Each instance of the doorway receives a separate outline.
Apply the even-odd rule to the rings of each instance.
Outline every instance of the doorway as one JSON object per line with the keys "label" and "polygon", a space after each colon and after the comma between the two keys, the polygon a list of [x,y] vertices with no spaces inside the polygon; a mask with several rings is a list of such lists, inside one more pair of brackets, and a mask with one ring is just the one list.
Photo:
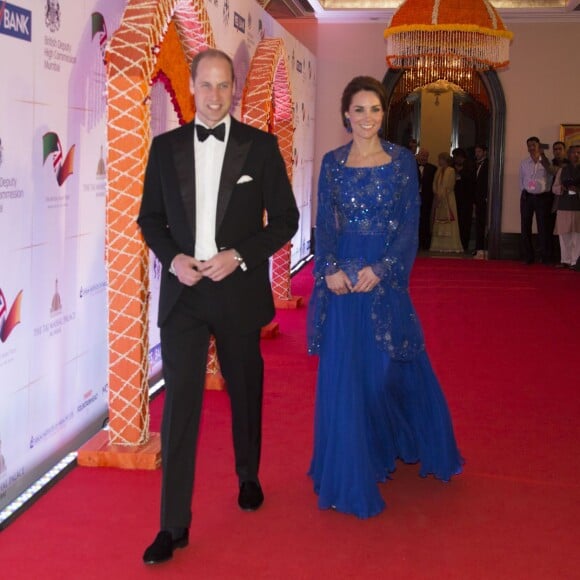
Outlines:
{"label": "doorway", "polygon": [[[488,259],[501,259],[501,215],[502,211],[506,108],[504,92],[496,72],[492,70],[483,72],[471,71],[446,74],[442,79],[437,71],[389,69],[383,80],[388,97],[385,134],[389,140],[404,145],[413,137],[421,143],[421,94],[430,88],[439,105],[447,98],[446,106],[450,107],[448,132],[450,137],[445,139],[442,150],[436,145],[428,148],[434,152],[444,151],[459,147],[469,150],[479,143],[488,144],[489,173],[487,237]],[[445,90],[452,85],[451,95]]]}

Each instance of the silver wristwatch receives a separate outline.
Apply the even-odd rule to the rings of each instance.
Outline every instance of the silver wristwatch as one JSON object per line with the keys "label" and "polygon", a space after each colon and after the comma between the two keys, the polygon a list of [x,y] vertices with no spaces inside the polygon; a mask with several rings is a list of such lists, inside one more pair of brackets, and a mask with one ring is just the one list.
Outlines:
{"label": "silver wristwatch", "polygon": [[239,253],[238,251],[234,249],[234,258],[243,272],[246,272],[248,268],[243,258]]}

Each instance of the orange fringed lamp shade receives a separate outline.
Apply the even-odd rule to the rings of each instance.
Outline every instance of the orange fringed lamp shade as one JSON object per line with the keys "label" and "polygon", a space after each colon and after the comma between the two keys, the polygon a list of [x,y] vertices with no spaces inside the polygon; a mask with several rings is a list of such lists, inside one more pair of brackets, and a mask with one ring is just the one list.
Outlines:
{"label": "orange fringed lamp shade", "polygon": [[509,62],[509,45],[514,33],[507,30],[496,10],[488,0],[405,0],[393,16],[384,33],[387,43],[387,64],[393,68],[412,68],[426,66],[438,68],[473,68],[481,70],[506,66]]}

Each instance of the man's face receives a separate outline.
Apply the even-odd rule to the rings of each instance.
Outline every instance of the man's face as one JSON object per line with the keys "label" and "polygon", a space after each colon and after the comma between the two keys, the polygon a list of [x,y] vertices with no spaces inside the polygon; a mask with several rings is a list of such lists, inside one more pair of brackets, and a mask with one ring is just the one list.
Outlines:
{"label": "man's face", "polygon": [[540,154],[540,147],[539,142],[535,141],[528,141],[527,143],[527,147],[529,154],[533,157],[538,157]]}
{"label": "man's face", "polygon": [[555,159],[559,160],[563,160],[565,157],[565,148],[562,144],[556,143],[558,144],[553,145],[553,155]]}
{"label": "man's face", "polygon": [[198,64],[195,80],[191,80],[190,87],[195,99],[196,117],[210,128],[218,124],[229,112],[233,98],[234,86],[231,69],[228,61],[224,58],[211,56],[203,59]]}
{"label": "man's face", "polygon": [[419,164],[424,165],[429,162],[428,161],[429,157],[429,153],[427,150],[421,149],[420,149],[416,157],[417,160]]}
{"label": "man's face", "polygon": [[571,148],[569,155],[570,162],[574,165],[576,165],[580,164],[580,146],[575,146]]}
{"label": "man's face", "polygon": [[477,161],[480,161],[484,159],[486,155],[486,151],[483,149],[479,147],[476,147],[474,151],[475,157]]}

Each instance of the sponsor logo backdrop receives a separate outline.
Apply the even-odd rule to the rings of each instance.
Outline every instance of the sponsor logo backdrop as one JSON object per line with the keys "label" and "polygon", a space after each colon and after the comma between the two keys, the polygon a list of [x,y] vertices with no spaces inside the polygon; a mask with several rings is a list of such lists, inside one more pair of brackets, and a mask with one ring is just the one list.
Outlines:
{"label": "sponsor logo backdrop", "polygon": [[109,32],[118,28],[124,7],[124,1],[16,0],[0,3],[0,46],[3,86],[0,96],[0,242],[4,251],[0,271],[0,293],[5,307],[0,309],[0,509],[69,451],[75,449],[100,428],[107,415],[107,377],[106,276],[104,263],[106,124],[105,73],[101,30],[94,31],[93,14],[97,12]]}
{"label": "sponsor logo backdrop", "polygon": [[[125,4],[124,0],[17,0],[11,3],[0,0],[0,54],[11,56],[2,60],[2,90],[0,94],[0,242],[3,248],[0,269],[0,510],[68,452],[77,448],[100,428],[107,416],[107,288],[105,266],[106,140],[106,73],[103,59],[105,44],[120,23]],[[234,58],[238,83],[235,116],[239,116],[243,86],[256,45],[262,37],[283,37],[287,51],[296,130],[294,140],[294,188],[302,216],[301,228],[293,240],[292,264],[309,254],[315,88],[315,58],[261,9],[256,0],[207,0],[206,5],[217,46]],[[179,124],[168,94],[159,82],[152,90],[152,134],[158,134]],[[155,324],[160,272],[159,262],[151,259],[150,375],[160,373],[159,334]]]}

